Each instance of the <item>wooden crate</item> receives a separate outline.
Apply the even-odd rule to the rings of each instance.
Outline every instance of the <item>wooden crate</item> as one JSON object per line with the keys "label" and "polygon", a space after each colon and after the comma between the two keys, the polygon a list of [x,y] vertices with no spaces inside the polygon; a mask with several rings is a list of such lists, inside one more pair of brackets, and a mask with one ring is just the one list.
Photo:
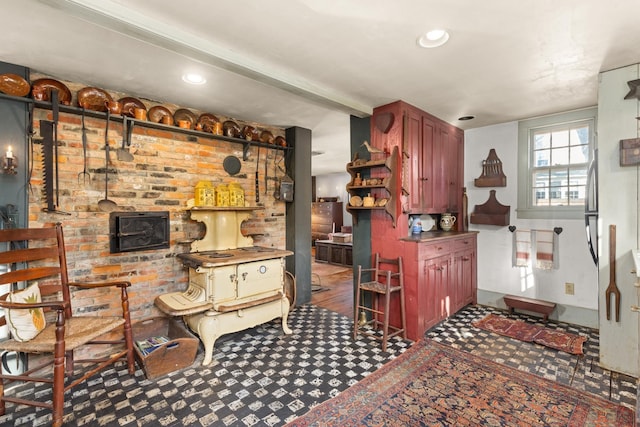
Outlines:
{"label": "wooden crate", "polygon": [[[164,317],[157,317],[134,323],[132,328],[136,358],[148,379],[153,379],[171,372],[191,366],[195,359],[199,343],[197,338],[186,328],[182,322],[174,318]],[[156,336],[163,336],[168,337],[169,341],[161,345],[150,353],[145,356],[134,342]]]}

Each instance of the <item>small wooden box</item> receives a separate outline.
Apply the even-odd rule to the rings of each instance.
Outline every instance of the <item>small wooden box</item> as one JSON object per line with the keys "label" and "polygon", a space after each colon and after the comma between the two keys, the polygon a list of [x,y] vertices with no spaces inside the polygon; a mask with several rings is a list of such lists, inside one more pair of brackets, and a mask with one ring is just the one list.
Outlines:
{"label": "small wooden box", "polygon": [[[189,366],[194,362],[198,347],[198,339],[179,321],[173,318],[156,317],[135,323],[132,327],[135,355],[147,378],[152,379]],[[135,342],[156,336],[163,336],[168,337],[169,341],[161,345],[145,356]]]}
{"label": "small wooden box", "polygon": [[337,243],[348,243],[352,241],[352,234],[348,233],[333,233],[332,236],[332,240]]}

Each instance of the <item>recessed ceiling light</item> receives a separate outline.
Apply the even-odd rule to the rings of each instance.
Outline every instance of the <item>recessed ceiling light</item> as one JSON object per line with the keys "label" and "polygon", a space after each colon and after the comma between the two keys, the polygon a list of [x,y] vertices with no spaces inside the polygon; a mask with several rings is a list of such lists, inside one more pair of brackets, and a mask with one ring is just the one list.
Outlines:
{"label": "recessed ceiling light", "polygon": [[433,29],[422,35],[418,38],[417,42],[419,46],[426,48],[433,48],[441,46],[446,43],[449,39],[449,34],[446,30],[442,29]]}
{"label": "recessed ceiling light", "polygon": [[200,85],[206,83],[206,80],[202,75],[194,73],[187,73],[182,76],[182,80],[187,83],[195,85]]}
{"label": "recessed ceiling light", "polygon": [[475,116],[471,115],[466,115],[468,116],[463,116],[458,118],[458,120],[462,121],[466,121],[471,120],[475,118]]}

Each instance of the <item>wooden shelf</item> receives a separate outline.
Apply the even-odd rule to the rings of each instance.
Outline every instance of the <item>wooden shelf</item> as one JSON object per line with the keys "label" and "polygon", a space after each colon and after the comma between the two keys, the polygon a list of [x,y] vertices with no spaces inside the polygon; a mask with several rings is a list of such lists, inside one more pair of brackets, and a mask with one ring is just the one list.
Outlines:
{"label": "wooden shelf", "polygon": [[487,159],[482,162],[483,170],[481,176],[473,181],[476,187],[506,187],[506,177],[502,170],[502,161],[498,158],[495,149],[491,148]]}
{"label": "wooden shelf", "polygon": [[505,226],[509,224],[510,210],[510,206],[503,205],[498,202],[495,195],[496,191],[491,189],[489,199],[484,204],[475,206],[474,211],[470,216],[470,222],[474,224],[483,224],[490,225]]}
{"label": "wooden shelf", "polygon": [[[350,184],[347,184],[346,189],[350,195],[361,195],[362,191],[373,189],[384,189],[388,195],[388,200],[384,206],[356,206],[346,205],[346,211],[353,215],[353,220],[357,225],[357,211],[385,210],[392,219],[393,227],[396,227],[398,211],[397,201],[396,199],[400,193],[399,182],[397,175],[399,155],[398,147],[395,146],[390,156],[385,159],[369,161],[362,163],[356,163],[352,162],[348,163],[346,168],[351,177]],[[388,174],[382,178],[384,183],[371,185],[351,185],[354,181],[356,174],[376,168],[384,167],[388,170]]]}
{"label": "wooden shelf", "polygon": [[[252,141],[220,135],[213,134],[208,132],[182,128],[174,125],[170,125],[132,118],[127,116],[111,114],[109,120],[119,123],[123,123],[126,119],[128,125],[169,131],[202,138],[224,141],[243,145],[243,160],[247,160],[248,156],[247,153],[252,146],[284,151],[291,150],[293,147],[284,147],[258,141]],[[85,117],[98,118],[106,120],[107,116],[106,112],[95,111],[67,105],[59,104],[58,109],[61,112],[70,114],[81,115],[84,113]],[[39,101],[29,98],[12,96],[0,93],[0,99],[5,99],[29,104],[36,108],[52,110],[53,106],[51,102]]]}

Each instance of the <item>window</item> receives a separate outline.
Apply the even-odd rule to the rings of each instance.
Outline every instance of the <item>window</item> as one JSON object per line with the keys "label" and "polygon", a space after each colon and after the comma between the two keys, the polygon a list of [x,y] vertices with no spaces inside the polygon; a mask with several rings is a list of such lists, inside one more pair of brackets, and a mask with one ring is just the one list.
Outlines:
{"label": "window", "polygon": [[593,151],[596,114],[596,107],[572,112],[538,118],[519,122],[518,201],[518,218],[541,219],[555,218],[570,219],[583,217],[587,178],[587,172]]}

